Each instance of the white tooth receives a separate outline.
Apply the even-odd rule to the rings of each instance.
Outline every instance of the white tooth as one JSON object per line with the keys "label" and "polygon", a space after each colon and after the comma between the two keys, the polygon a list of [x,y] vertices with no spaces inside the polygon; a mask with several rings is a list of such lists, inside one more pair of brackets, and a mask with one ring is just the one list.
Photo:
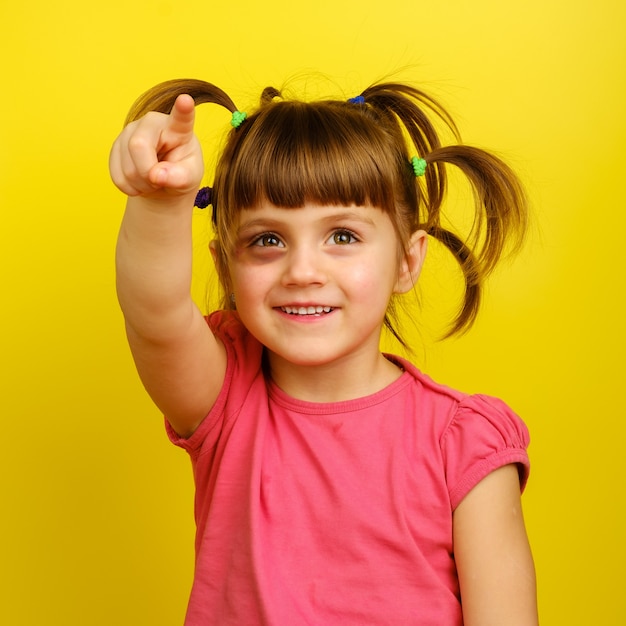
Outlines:
{"label": "white tooth", "polygon": [[301,307],[283,306],[281,308],[282,311],[288,314],[301,315],[320,315],[323,313],[329,313],[334,309],[329,306],[324,306],[318,305],[316,306]]}

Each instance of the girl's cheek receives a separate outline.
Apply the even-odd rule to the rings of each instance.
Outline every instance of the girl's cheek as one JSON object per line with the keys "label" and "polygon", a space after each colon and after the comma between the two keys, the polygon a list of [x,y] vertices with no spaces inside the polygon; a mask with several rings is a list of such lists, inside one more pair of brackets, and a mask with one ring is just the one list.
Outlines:
{"label": "girl's cheek", "polygon": [[244,263],[236,263],[231,270],[231,274],[233,281],[233,286],[238,287],[238,289],[247,293],[255,293],[263,290],[270,280],[270,274],[264,265]]}
{"label": "girl's cheek", "polygon": [[365,267],[354,268],[349,278],[353,285],[357,286],[362,289],[371,289],[375,288],[380,289],[387,280],[391,282],[392,277],[391,274],[387,277],[385,273],[381,272],[381,266],[372,265]]}

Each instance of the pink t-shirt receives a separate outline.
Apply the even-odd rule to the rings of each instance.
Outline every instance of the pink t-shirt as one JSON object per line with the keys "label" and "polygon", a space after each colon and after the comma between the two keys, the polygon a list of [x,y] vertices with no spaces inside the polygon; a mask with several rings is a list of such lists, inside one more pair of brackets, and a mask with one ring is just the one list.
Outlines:
{"label": "pink t-shirt", "polygon": [[281,626],[352,624],[461,626],[462,616],[452,543],[452,511],[484,476],[505,464],[518,463],[522,490],[528,477],[528,432],[522,421],[500,400],[480,395],[469,396],[435,383],[404,359],[389,357],[406,370],[397,381],[372,396],[336,403],[310,403],[289,397],[263,374],[262,346],[247,332],[234,313],[215,312],[208,323],[227,348],[228,362],[225,382],[214,407],[192,437],[183,440],[166,424],[171,441],[190,452],[196,485],[195,514],[197,527],[195,576],[185,626],[227,625],[246,626],[264,625]]}

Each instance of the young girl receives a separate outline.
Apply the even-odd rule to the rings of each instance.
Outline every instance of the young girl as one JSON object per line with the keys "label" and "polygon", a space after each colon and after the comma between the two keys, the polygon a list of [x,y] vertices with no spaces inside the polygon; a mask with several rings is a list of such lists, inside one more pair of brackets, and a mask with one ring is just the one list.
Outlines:
{"label": "young girl", "polygon": [[[219,87],[201,81],[179,80],[158,85],[138,100],[112,150],[110,167],[114,183],[129,196],[117,247],[118,290],[131,348],[144,386],[165,415],[169,438],[190,453],[195,478],[196,566],[186,625],[281,626],[351,624],[434,625],[536,625],[535,574],[519,499],[528,475],[528,433],[523,423],[502,401],[481,395],[468,395],[435,383],[403,358],[379,352],[383,325],[401,339],[393,314],[393,298],[414,288],[431,238],[443,243],[459,263],[465,279],[465,297],[449,334],[468,330],[477,314],[482,283],[509,244],[522,242],[526,216],[523,192],[514,174],[502,161],[487,152],[460,144],[455,125],[445,110],[423,92],[403,84],[376,84],[352,99],[313,102],[283,101],[278,90],[266,88],[257,111],[245,115]],[[210,246],[224,293],[223,309],[205,319],[190,297],[192,256],[191,223],[194,205],[212,205],[216,237]],[[201,149],[194,132],[194,105],[216,102],[232,113],[231,128],[218,163],[212,189],[198,190],[204,171]],[[466,174],[474,190],[475,227],[470,237],[460,237],[441,220],[449,164]],[[442,146],[437,128],[451,131],[459,145]]]}

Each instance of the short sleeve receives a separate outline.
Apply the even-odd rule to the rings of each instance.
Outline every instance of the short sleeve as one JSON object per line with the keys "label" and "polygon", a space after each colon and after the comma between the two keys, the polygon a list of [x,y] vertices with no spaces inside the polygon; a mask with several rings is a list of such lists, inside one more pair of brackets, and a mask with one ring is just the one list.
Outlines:
{"label": "short sleeve", "polygon": [[529,442],[529,434],[526,425],[505,403],[498,399],[482,395],[473,395],[465,398],[459,403],[456,411],[442,437],[441,443],[448,488],[452,510],[456,508],[473,487],[494,470],[509,464],[516,464],[520,475],[520,488],[522,492],[527,482],[530,467],[527,449]]}

